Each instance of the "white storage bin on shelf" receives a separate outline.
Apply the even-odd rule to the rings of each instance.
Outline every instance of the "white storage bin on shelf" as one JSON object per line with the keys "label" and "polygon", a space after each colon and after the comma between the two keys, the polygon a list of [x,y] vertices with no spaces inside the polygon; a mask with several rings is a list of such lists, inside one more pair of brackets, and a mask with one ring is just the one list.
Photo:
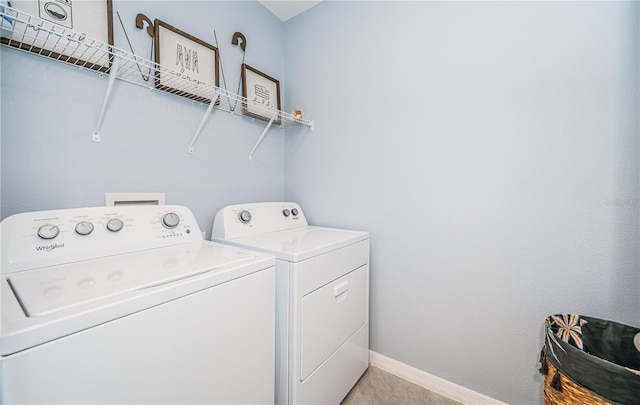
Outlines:
{"label": "white storage bin on shelf", "polygon": [[[188,147],[190,153],[194,153],[194,147],[208,117],[214,108],[241,115],[248,102],[246,98],[208,83],[192,79],[187,75],[73,31],[61,26],[9,7],[0,6],[0,38],[2,45],[15,49],[37,54],[43,57],[92,70],[101,75],[108,75],[108,83],[101,110],[91,137],[94,142],[100,142],[100,132],[105,116],[106,109],[115,79],[188,98],[200,103],[209,105]],[[254,106],[263,109],[265,115],[272,116],[249,155],[250,160],[274,122],[280,122],[280,126],[295,125],[303,125],[314,129],[314,122],[310,120],[294,118],[292,114],[266,107]],[[239,109],[231,109],[231,105],[243,107]],[[158,85],[161,76],[162,86]]]}

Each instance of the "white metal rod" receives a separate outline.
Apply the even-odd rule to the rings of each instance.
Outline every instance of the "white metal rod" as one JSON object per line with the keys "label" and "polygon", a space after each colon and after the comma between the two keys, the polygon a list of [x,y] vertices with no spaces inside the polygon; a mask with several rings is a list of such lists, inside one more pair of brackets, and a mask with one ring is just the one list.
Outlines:
{"label": "white metal rod", "polygon": [[114,56],[111,68],[110,70],[108,83],[100,113],[95,129],[92,134],[92,140],[95,142],[100,142],[100,131],[103,123],[108,102],[117,73],[118,68],[120,61],[119,57]]}
{"label": "white metal rod", "polygon": [[214,97],[210,101],[209,105],[192,139],[189,145],[189,153],[194,153],[194,146],[196,142],[200,135],[205,123],[213,108],[216,103],[217,98],[217,94],[214,94]]}
{"label": "white metal rod", "polygon": [[265,128],[254,146],[249,155],[249,161],[253,161],[253,156],[255,152],[259,146],[262,142],[267,132],[270,128],[275,119],[278,114],[277,110],[273,115]]}

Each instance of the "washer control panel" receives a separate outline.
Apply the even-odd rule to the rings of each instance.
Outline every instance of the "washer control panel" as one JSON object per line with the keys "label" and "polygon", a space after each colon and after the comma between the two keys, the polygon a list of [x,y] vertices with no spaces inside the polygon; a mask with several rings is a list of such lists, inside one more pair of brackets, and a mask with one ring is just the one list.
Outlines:
{"label": "washer control panel", "polygon": [[287,202],[268,202],[264,203],[241,204],[228,206],[218,211],[215,218],[212,233],[212,239],[227,239],[299,227],[308,226],[307,221],[299,205],[295,203]]}
{"label": "washer control panel", "polygon": [[187,207],[163,205],[147,206],[112,206],[31,212],[13,215],[2,221],[2,272],[4,273],[60,264],[81,260],[169,246],[181,243],[203,240],[195,216]]}

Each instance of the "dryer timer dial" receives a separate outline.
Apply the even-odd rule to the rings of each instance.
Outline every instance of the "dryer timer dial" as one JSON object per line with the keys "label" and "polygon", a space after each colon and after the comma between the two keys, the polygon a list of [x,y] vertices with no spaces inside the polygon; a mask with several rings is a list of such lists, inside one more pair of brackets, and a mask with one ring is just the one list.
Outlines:
{"label": "dryer timer dial", "polygon": [[241,222],[246,224],[250,222],[252,218],[252,216],[250,212],[246,210],[244,210],[239,213],[238,217]]}

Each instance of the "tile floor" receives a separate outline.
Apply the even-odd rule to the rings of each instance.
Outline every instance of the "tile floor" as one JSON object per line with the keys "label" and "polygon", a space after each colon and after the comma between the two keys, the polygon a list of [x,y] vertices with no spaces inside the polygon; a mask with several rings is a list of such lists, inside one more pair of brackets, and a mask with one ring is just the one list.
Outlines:
{"label": "tile floor", "polygon": [[400,405],[461,405],[460,403],[428,390],[394,375],[372,366],[371,365],[365,373],[343,401],[340,405],[385,405],[389,404]]}

